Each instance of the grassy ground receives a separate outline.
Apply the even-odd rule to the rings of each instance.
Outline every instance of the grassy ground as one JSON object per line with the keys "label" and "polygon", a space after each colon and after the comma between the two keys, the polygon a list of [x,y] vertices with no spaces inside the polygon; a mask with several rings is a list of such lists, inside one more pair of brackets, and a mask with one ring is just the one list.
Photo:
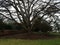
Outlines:
{"label": "grassy ground", "polygon": [[0,45],[60,45],[60,38],[55,38],[57,39],[51,39],[45,40],[47,39],[42,40],[44,39],[34,40],[30,40],[18,39],[0,39]]}

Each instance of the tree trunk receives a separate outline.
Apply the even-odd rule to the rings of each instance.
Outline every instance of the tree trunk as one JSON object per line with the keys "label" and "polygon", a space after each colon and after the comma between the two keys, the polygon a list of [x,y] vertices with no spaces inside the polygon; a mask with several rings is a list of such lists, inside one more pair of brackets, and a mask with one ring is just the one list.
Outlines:
{"label": "tree trunk", "polygon": [[29,26],[27,30],[28,32],[27,31],[28,35],[31,35],[32,33],[32,31],[30,27]]}

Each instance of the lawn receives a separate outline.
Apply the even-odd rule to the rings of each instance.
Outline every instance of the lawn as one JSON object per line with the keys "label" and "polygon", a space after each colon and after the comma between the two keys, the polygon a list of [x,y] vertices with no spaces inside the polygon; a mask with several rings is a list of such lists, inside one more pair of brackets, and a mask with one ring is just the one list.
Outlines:
{"label": "lawn", "polygon": [[60,38],[56,38],[54,39],[42,39],[34,40],[30,40],[18,39],[0,39],[0,45],[60,45]]}

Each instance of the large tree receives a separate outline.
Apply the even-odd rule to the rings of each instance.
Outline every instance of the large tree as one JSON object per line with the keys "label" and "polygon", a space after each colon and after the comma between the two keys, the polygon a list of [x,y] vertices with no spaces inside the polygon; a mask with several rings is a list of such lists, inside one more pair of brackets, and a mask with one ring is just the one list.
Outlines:
{"label": "large tree", "polygon": [[[60,9],[59,8],[59,4],[60,2],[55,0],[47,0],[49,1],[45,0],[47,1],[41,0],[3,0],[1,1],[0,2],[1,2],[0,5],[0,16],[1,14],[4,18],[9,19],[14,21],[18,24],[20,24],[21,23],[23,27],[26,31],[31,32],[32,29],[34,25],[35,20],[37,20],[39,16],[40,17],[42,18],[40,19],[43,19],[47,20],[49,18],[48,22],[51,23],[53,21],[55,20],[53,20],[56,13],[59,13]],[[42,20],[40,20],[40,21],[41,21]]]}

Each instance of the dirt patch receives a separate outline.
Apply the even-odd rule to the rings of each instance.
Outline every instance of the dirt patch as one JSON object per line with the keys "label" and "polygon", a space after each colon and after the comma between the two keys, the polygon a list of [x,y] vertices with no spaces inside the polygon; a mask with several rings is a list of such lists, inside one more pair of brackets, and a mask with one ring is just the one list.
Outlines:
{"label": "dirt patch", "polygon": [[32,34],[26,33],[18,33],[20,34],[16,34],[10,35],[11,34],[7,35],[0,36],[0,38],[11,38],[22,39],[52,39],[57,37],[58,36],[53,36],[45,34],[40,34],[30,33]]}
{"label": "dirt patch", "polygon": [[3,30],[5,31],[0,31],[0,38],[10,38],[23,39],[52,39],[58,37],[60,38],[60,36],[52,35],[48,34],[44,34],[32,33],[27,33],[23,30],[24,31],[19,30],[21,31],[17,30]]}

